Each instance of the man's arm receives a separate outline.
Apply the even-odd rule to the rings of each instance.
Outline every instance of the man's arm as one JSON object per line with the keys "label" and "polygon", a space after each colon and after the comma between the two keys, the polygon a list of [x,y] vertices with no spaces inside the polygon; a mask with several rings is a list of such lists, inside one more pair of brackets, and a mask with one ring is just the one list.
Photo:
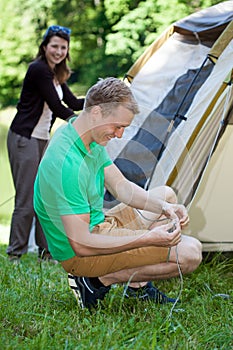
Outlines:
{"label": "man's arm", "polygon": [[66,233],[70,243],[76,255],[81,257],[84,256],[111,254],[120,252],[136,248],[150,246],[170,247],[179,243],[180,239],[180,229],[178,226],[171,234],[167,231],[173,227],[171,223],[155,228],[145,234],[126,236],[109,236],[106,231],[105,235],[103,231],[101,234],[90,233],[89,228],[89,214],[83,214],[79,215],[65,215],[61,217],[64,227]]}
{"label": "man's arm", "polygon": [[118,200],[130,206],[135,208],[154,212],[155,213],[161,214],[164,206],[166,202],[160,198],[151,197],[150,193],[139,186],[127,180],[115,164],[111,164],[111,165],[105,168],[105,186],[110,193]]}
{"label": "man's arm", "polygon": [[187,225],[189,221],[188,214],[186,209],[183,205],[170,203],[166,202],[163,198],[156,197],[149,191],[145,190],[139,186],[127,180],[115,164],[113,164],[105,168],[105,186],[110,193],[117,199],[121,202],[138,209],[149,211],[161,215],[163,214],[169,218],[175,218],[180,222],[181,228]]}

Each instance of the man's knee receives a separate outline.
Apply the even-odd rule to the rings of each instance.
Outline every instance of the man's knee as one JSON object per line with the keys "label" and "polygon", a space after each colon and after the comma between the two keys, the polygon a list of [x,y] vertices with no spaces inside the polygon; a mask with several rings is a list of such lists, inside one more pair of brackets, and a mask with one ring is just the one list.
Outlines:
{"label": "man's knee", "polygon": [[181,242],[178,246],[177,251],[177,256],[181,269],[184,274],[193,272],[200,264],[202,260],[202,245],[200,241],[193,237],[185,236],[183,236]]}
{"label": "man's knee", "polygon": [[156,187],[148,191],[154,192],[152,193],[156,194],[154,195],[170,203],[177,203],[177,197],[174,191],[171,187],[165,185],[163,186]]}
{"label": "man's knee", "polygon": [[174,191],[171,187],[167,186],[164,186],[165,190],[165,200],[170,203],[177,203],[177,197]]}

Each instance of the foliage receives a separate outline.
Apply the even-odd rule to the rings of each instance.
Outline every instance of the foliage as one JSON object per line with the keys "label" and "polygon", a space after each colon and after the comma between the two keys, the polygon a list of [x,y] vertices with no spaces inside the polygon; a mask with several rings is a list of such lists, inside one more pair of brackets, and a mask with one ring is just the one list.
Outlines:
{"label": "foliage", "polygon": [[[137,7],[129,11],[122,16],[112,28],[112,32],[108,35],[107,40],[106,55],[111,54],[117,56],[117,61],[121,68],[122,72],[127,70],[132,64],[142,53],[168,25],[188,14],[184,5],[179,3],[177,0],[172,0],[168,3],[161,0],[151,0],[144,2],[140,2]],[[174,8],[176,8],[176,11],[174,15]]]}
{"label": "foliage", "polygon": [[14,200],[14,190],[13,183],[10,170],[10,166],[7,153],[6,144],[6,140],[8,129],[8,125],[4,124],[0,122],[0,163],[1,167],[0,190],[1,195],[0,198],[0,226],[3,222],[5,224],[9,224],[11,216],[13,210]]}
{"label": "foliage", "polygon": [[[184,349],[195,350],[229,349],[233,347],[232,297],[233,299],[232,280],[233,260],[217,256],[209,262],[203,263],[196,272],[184,278],[183,290],[181,296],[181,303],[177,304],[173,310],[171,305],[158,306],[152,303],[143,303],[133,300],[125,300],[123,296],[123,287],[113,286],[110,292],[96,310],[90,311],[78,307],[71,291],[68,286],[66,274],[60,265],[54,265],[47,263],[38,263],[36,254],[30,253],[23,257],[20,265],[15,265],[7,261],[5,253],[6,246],[0,245],[0,297],[1,301],[0,316],[0,347],[5,350],[64,349],[107,349],[116,350],[121,349],[148,350]],[[173,297],[178,295],[181,286],[179,278],[168,281],[160,281],[157,286]]]}
{"label": "foliage", "polygon": [[0,97],[0,107],[15,105],[18,100],[22,83],[28,64],[36,55],[38,46],[47,27],[52,24],[58,24],[72,28],[71,49],[71,67],[74,73],[70,79],[69,84],[81,84],[87,88],[96,81],[98,77],[113,76],[122,77],[149,44],[171,23],[193,12],[223,1],[217,0],[166,0],[61,0],[25,0],[21,2],[14,0],[0,0],[0,10],[2,14],[0,21],[1,40],[0,47],[1,60],[0,65],[0,74],[1,78],[0,85],[1,92]]}
{"label": "foliage", "polygon": [[1,16],[0,25],[1,38],[0,45],[0,53],[1,57],[0,70],[0,77],[1,75],[0,86],[1,91],[0,98],[0,104],[7,105],[15,101],[18,94],[18,87],[22,81],[26,67],[25,62],[31,60],[31,47],[30,40],[32,29],[29,17],[27,16],[21,16],[20,8],[17,1],[0,0],[0,8],[1,14],[6,14]]}

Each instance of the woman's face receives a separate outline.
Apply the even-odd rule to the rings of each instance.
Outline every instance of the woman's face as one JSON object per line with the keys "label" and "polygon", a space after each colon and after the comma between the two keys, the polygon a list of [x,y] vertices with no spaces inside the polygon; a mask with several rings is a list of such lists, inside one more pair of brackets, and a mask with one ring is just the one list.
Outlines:
{"label": "woman's face", "polygon": [[52,36],[49,42],[45,47],[44,45],[45,56],[47,61],[49,65],[52,69],[54,68],[56,64],[58,64],[66,58],[67,56],[68,51],[69,47],[68,41],[64,39],[57,36]]}

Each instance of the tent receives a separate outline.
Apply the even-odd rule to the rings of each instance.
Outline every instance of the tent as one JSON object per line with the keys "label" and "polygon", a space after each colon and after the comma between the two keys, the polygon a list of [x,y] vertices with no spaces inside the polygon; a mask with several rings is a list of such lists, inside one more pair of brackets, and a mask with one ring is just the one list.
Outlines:
{"label": "tent", "polygon": [[[193,14],[173,24],[156,40],[147,49],[127,72],[126,78],[139,105],[141,111],[135,118],[131,126],[127,128],[121,140],[115,139],[110,142],[107,148],[111,157],[128,179],[147,189],[166,184],[174,188],[181,203],[187,206],[191,221],[190,228],[184,233],[193,235],[202,241],[204,250],[233,250],[233,218],[232,211],[233,189],[231,182],[233,175],[231,160],[233,156],[233,92],[232,88],[233,70],[233,1],[226,1]],[[105,196],[105,207],[111,207],[117,203],[107,192]]]}

